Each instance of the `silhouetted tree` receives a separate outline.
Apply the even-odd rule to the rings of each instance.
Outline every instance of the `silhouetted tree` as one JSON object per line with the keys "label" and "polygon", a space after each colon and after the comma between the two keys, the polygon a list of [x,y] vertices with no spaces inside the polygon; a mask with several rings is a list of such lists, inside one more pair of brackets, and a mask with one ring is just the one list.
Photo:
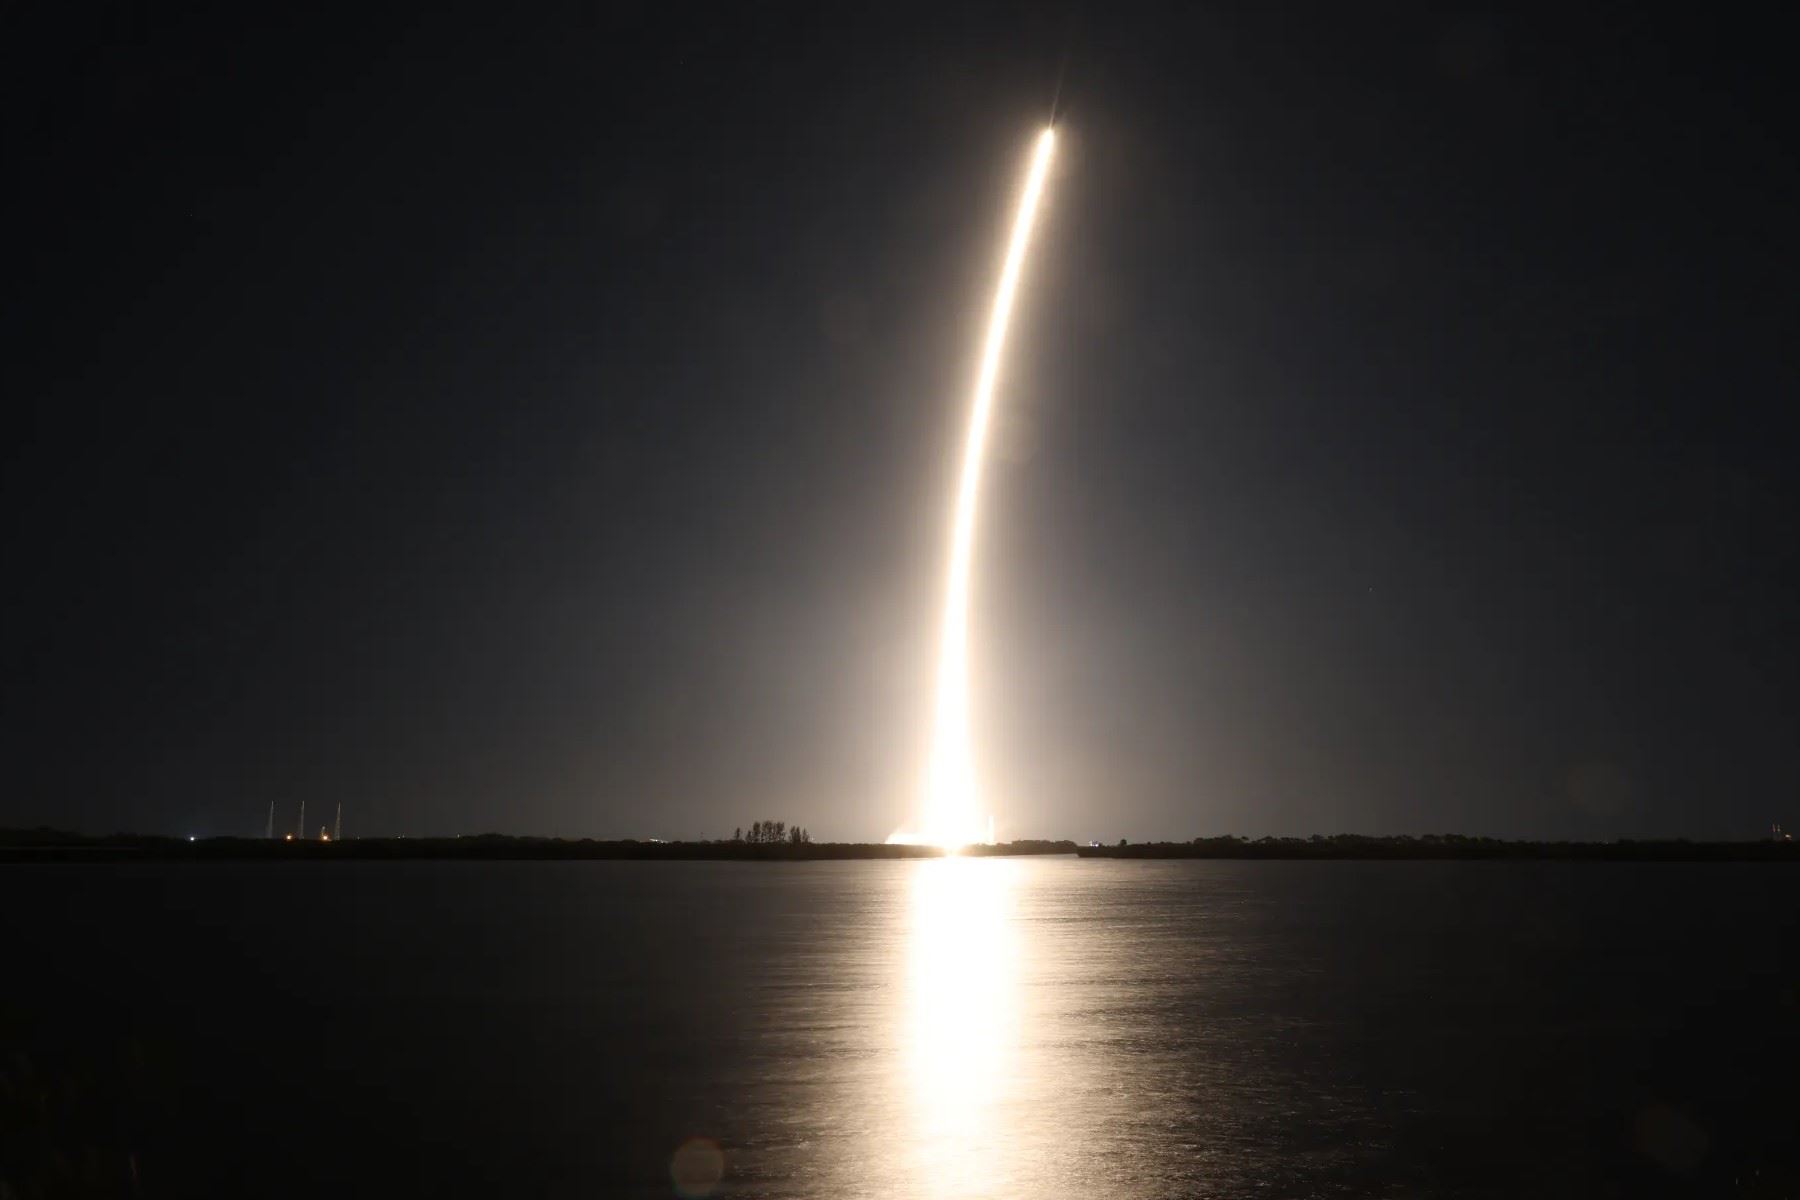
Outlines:
{"label": "silhouetted tree", "polygon": [[752,823],[746,837],[741,829],[733,840],[757,844],[788,844],[792,845],[809,844],[812,840],[809,832],[799,825],[790,826],[784,821],[760,820]]}

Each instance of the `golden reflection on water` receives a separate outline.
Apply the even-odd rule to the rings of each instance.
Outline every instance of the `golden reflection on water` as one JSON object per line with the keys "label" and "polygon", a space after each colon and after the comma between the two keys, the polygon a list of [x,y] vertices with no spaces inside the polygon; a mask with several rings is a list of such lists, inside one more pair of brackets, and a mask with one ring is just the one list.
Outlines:
{"label": "golden reflection on water", "polygon": [[910,1078],[910,1127],[906,1132],[915,1193],[945,1197],[992,1194],[1007,1187],[1010,1164],[1009,1110],[1016,1114],[1021,1082],[1022,1007],[1021,942],[1016,913],[1018,864],[1005,860],[953,856],[921,863],[913,880],[907,936],[908,984],[904,1043]]}

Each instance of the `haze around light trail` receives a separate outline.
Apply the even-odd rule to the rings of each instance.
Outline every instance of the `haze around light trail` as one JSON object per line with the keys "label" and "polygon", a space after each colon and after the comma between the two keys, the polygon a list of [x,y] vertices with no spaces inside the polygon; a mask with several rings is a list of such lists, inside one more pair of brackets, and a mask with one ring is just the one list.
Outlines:
{"label": "haze around light trail", "polygon": [[917,829],[897,831],[888,841],[936,844],[949,848],[993,840],[993,815],[983,811],[974,750],[969,671],[970,599],[979,499],[996,387],[1015,301],[1055,146],[1055,130],[1046,127],[1036,140],[1024,189],[1014,221],[985,336],[955,496],[940,643],[931,747]]}

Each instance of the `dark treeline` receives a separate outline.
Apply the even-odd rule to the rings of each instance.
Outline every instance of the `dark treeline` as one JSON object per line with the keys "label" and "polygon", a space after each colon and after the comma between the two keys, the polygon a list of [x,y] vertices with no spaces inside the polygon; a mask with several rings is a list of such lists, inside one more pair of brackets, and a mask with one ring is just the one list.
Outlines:
{"label": "dark treeline", "polygon": [[[482,860],[640,860],[807,861],[928,858],[943,854],[937,847],[859,843],[814,843],[803,829],[761,821],[728,840],[668,841],[570,839],[485,834],[447,838],[365,838],[336,841],[236,838],[183,839],[126,834],[92,837],[48,829],[0,830],[0,862],[160,860],[177,861],[318,861],[451,859]],[[1248,839],[1230,835],[1189,841],[1086,846],[1060,840],[1026,840],[963,849],[968,856],[1078,854],[1085,858],[1175,859],[1414,860],[1739,861],[1800,862],[1800,851],[1792,841],[1696,842],[1681,840],[1622,840],[1614,842],[1537,842],[1448,835],[1380,837],[1352,835]]]}
{"label": "dark treeline", "polygon": [[[240,838],[183,839],[135,835],[86,836],[47,829],[0,830],[0,862],[43,861],[94,862],[130,860],[197,861],[319,861],[452,859],[473,860],[689,860],[804,861],[928,858],[942,855],[939,847],[856,843],[814,843],[803,829],[799,841],[788,827],[776,841],[771,821],[767,840],[661,841],[570,839],[485,834],[448,838],[363,838],[335,841]],[[971,847],[965,853],[984,855],[1070,854],[1076,850],[1073,842],[1026,841],[995,846]]]}
{"label": "dark treeline", "polygon": [[755,844],[787,843],[795,845],[810,844],[812,840],[808,831],[797,825],[790,828],[782,821],[765,820],[753,822],[748,835],[740,828],[734,832],[733,841]]}
{"label": "dark treeline", "polygon": [[987,845],[976,844],[965,847],[959,852],[966,856],[1050,855],[1076,853],[1077,847],[1074,842],[1065,840],[1021,839],[1010,842]]}
{"label": "dark treeline", "polygon": [[1458,835],[1379,836],[1347,835],[1249,839],[1229,835],[1183,841],[1079,847],[1081,857],[1151,859],[1188,858],[1226,859],[1371,860],[1536,860],[1615,861],[1767,861],[1800,862],[1800,850],[1792,841],[1696,842],[1685,840],[1621,840],[1613,842],[1566,842],[1516,841]]}

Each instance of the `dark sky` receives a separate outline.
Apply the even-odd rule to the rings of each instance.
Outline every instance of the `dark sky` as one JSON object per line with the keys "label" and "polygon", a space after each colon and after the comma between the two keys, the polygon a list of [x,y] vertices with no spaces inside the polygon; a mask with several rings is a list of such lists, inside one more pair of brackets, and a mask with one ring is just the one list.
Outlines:
{"label": "dark sky", "polygon": [[1779,30],[1693,8],[1666,24],[1629,6],[1495,11],[1337,4],[1221,9],[839,6],[726,10],[482,5],[407,18],[271,5],[80,7],[7,37],[9,423],[0,475],[7,524],[0,824],[241,834],[344,802],[346,832],[720,836],[763,815],[808,825],[819,838],[880,839],[907,816],[924,756],[949,484],[1005,223],[1066,54],[1061,151],[1000,390],[1001,423],[983,508],[976,636],[982,761],[1003,836],[1142,837],[1347,831],[1746,837],[1800,813],[1800,419],[1796,415],[1796,155]]}

